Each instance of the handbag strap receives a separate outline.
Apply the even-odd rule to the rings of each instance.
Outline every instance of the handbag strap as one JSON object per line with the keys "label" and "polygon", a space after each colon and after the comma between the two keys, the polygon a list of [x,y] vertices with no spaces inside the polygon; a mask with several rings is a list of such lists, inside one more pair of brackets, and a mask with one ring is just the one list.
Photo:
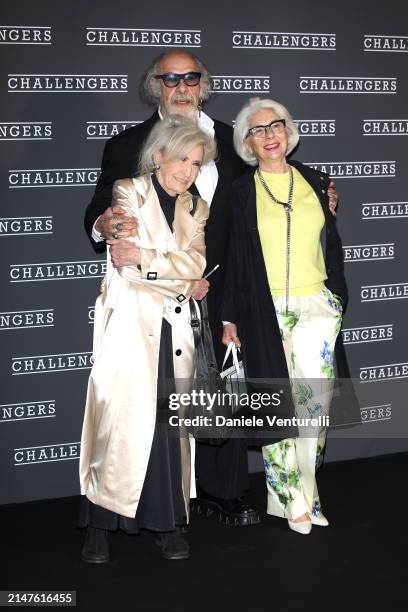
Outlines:
{"label": "handbag strap", "polygon": [[190,323],[192,328],[195,348],[194,352],[195,372],[196,378],[200,378],[208,379],[210,374],[209,367],[210,365],[208,361],[206,348],[202,333],[201,323],[196,310],[198,307],[194,300],[190,299],[189,303],[190,311]]}
{"label": "handbag strap", "polygon": [[[200,320],[197,314],[197,304],[192,297],[189,301],[190,311],[190,320],[191,326],[193,330],[194,343],[196,349],[201,342],[201,325]],[[196,194],[192,194],[192,200],[190,213],[193,217],[197,208],[199,196]]]}
{"label": "handbag strap", "polygon": [[232,355],[233,363],[236,370],[237,374],[240,372],[241,368],[239,364],[238,357],[238,351],[240,351],[240,349],[236,347],[235,343],[234,342],[230,342],[226,350],[221,369],[221,371],[223,371],[228,358],[231,353]]}
{"label": "handbag strap", "polygon": [[203,330],[202,335],[203,342],[208,364],[213,368],[217,369],[217,363],[216,359],[211,328],[209,322],[208,311],[207,298],[205,297],[200,301],[200,306],[202,322],[202,326]]}
{"label": "handbag strap", "polygon": [[[207,370],[208,368],[218,370],[217,365],[214,348],[212,334],[208,318],[208,308],[206,298],[203,298],[200,303],[200,307],[196,304],[195,300],[190,299],[189,303],[190,309],[190,321],[193,332],[196,359],[201,360],[202,356],[205,360]],[[201,312],[201,320],[199,319],[196,308],[199,308]]]}
{"label": "handbag strap", "polygon": [[202,341],[201,334],[201,323],[199,318],[197,314],[196,305],[194,300],[190,298],[189,302],[190,312],[190,322],[193,332],[195,349],[200,345]]}
{"label": "handbag strap", "polygon": [[224,367],[230,354],[232,355],[233,363],[237,371],[241,370],[240,369],[238,358],[238,351],[240,351],[240,349],[236,347],[234,342],[230,342],[226,350],[226,352],[223,360],[222,369],[224,369]]}
{"label": "handbag strap", "polygon": [[[193,332],[194,340],[196,364],[200,362],[205,359],[205,369],[208,369],[208,366],[216,368],[217,366],[211,330],[208,317],[208,309],[206,297],[200,301],[200,306],[191,298],[189,302],[190,308],[190,321]],[[193,193],[190,213],[192,216],[195,214],[200,196]],[[201,312],[201,321],[198,316],[197,309]]]}

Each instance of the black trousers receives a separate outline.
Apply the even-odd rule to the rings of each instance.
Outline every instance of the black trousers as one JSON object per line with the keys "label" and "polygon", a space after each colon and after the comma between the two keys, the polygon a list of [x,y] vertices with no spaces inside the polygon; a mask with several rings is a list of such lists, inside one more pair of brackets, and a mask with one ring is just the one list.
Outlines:
{"label": "black trousers", "polygon": [[[227,441],[220,447],[200,443],[196,444],[196,459],[195,463],[196,475],[199,484],[208,494],[224,499],[234,499],[242,496],[249,487],[248,472],[248,460],[247,445],[244,439],[232,439]],[[214,348],[219,369],[221,369],[222,363],[226,348],[221,342],[223,327],[221,321],[217,318],[216,294],[210,290],[207,297],[209,313],[209,320],[213,338]]]}
{"label": "black trousers", "polygon": [[248,471],[247,447],[244,439],[230,439],[226,443],[219,447],[200,443],[196,444],[196,457],[195,466],[198,483],[208,494],[224,499],[234,499],[242,496],[249,487]]}
{"label": "black trousers", "polygon": [[[158,415],[147,470],[136,514],[134,518],[125,517],[90,502],[86,496],[81,496],[78,527],[85,527],[89,526],[109,530],[121,529],[130,534],[137,534],[141,528],[160,532],[173,531],[177,525],[183,524],[186,513],[182,487],[180,444],[180,438],[167,435],[165,419],[161,419]],[[162,389],[168,387],[167,381],[174,380],[173,358],[171,325],[163,318],[160,343],[158,370],[158,402],[157,411],[167,411],[168,399],[162,397]]]}

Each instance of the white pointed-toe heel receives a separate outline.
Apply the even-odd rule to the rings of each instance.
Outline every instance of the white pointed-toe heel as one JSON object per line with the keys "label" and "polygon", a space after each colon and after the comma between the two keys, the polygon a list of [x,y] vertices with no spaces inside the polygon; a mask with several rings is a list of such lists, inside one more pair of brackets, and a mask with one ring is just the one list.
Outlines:
{"label": "white pointed-toe heel", "polygon": [[311,522],[313,525],[325,527],[329,526],[329,522],[325,516],[321,513],[320,513],[316,515],[311,514]]}
{"label": "white pointed-toe heel", "polygon": [[312,527],[312,521],[309,521],[295,522],[288,519],[288,522],[289,528],[298,533],[303,535],[307,535],[311,533]]}

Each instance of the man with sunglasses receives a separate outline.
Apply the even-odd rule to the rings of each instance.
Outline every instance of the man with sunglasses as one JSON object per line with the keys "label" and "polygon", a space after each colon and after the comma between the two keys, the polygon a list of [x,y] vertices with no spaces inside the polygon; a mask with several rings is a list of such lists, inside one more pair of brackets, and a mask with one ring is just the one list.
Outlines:
{"label": "man with sunglasses", "polygon": [[[218,151],[217,160],[202,167],[196,182],[189,190],[204,198],[210,207],[210,214],[206,229],[206,248],[207,270],[211,270],[219,263],[219,268],[211,278],[211,288],[208,294],[209,317],[218,361],[221,362],[224,349],[221,343],[222,326],[216,315],[220,304],[227,257],[230,220],[228,201],[232,184],[247,168],[235,152],[232,143],[233,131],[231,126],[211,118],[201,111],[202,104],[211,96],[211,78],[207,69],[198,58],[188,52],[175,50],[163,54],[155,60],[145,74],[142,87],[144,96],[156,109],[152,116],[144,122],[120,133],[106,143],[102,163],[102,171],[93,198],[86,211],[85,228],[96,251],[104,251],[106,239],[127,238],[137,230],[136,221],[124,215],[121,208],[110,208],[112,185],[115,180],[136,175],[139,155],[142,145],[155,123],[167,114],[177,113],[196,118],[200,127],[216,139]],[[198,498],[193,504],[205,517],[215,512],[225,524],[237,526],[253,525],[259,522],[259,513],[247,505],[241,499],[248,486],[247,450],[243,440],[233,439],[219,447],[197,443],[196,454],[196,474],[198,478]],[[208,291],[209,283],[203,279],[197,282],[194,297],[201,300]]]}
{"label": "man with sunglasses", "polygon": [[[217,161],[202,167],[196,182],[189,190],[201,195],[210,206],[210,214],[206,230],[206,247],[207,271],[219,264],[219,268],[210,278],[211,288],[208,294],[209,315],[218,359],[222,359],[224,351],[221,341],[222,326],[216,315],[220,300],[227,255],[229,230],[229,216],[228,199],[232,182],[245,171],[245,166],[233,149],[232,140],[233,131],[231,126],[210,118],[201,110],[201,106],[211,95],[211,78],[208,71],[199,59],[187,52],[177,50],[160,55],[146,71],[142,84],[142,92],[145,99],[157,108],[152,116],[144,122],[126,130],[107,141],[102,159],[102,171],[93,198],[86,211],[85,220],[86,230],[96,251],[103,251],[105,247],[104,239],[126,238],[136,231],[135,220],[125,216],[121,209],[110,208],[112,184],[115,180],[136,175],[140,150],[152,128],[164,115],[176,113],[197,118],[198,125],[216,139],[218,151]],[[259,513],[240,500],[248,486],[247,450],[243,440],[230,440],[220,447],[196,444],[196,474],[198,478],[198,499],[194,502],[204,515],[208,515],[213,511],[227,524],[239,526],[259,523]],[[203,280],[196,283],[195,297],[200,300],[208,290],[209,281]]]}

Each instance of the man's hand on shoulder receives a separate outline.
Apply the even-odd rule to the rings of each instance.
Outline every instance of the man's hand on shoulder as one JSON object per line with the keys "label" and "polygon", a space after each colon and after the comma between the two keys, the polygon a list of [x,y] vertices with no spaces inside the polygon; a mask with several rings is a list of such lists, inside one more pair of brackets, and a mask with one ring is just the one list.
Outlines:
{"label": "man's hand on shoulder", "polygon": [[107,243],[111,247],[110,254],[113,267],[118,268],[134,265],[140,265],[141,261],[141,257],[140,248],[128,241],[122,239],[120,240],[108,240]]}
{"label": "man's hand on shoulder", "polygon": [[107,240],[122,238],[126,238],[137,235],[138,223],[136,218],[126,215],[125,211],[119,206],[108,207],[102,215],[98,219],[95,225],[95,229]]}
{"label": "man's hand on shoulder", "polygon": [[336,217],[337,213],[336,210],[338,205],[339,197],[338,193],[336,190],[335,185],[333,181],[331,181],[328,188],[329,206],[330,211],[334,217],[335,215]]}

